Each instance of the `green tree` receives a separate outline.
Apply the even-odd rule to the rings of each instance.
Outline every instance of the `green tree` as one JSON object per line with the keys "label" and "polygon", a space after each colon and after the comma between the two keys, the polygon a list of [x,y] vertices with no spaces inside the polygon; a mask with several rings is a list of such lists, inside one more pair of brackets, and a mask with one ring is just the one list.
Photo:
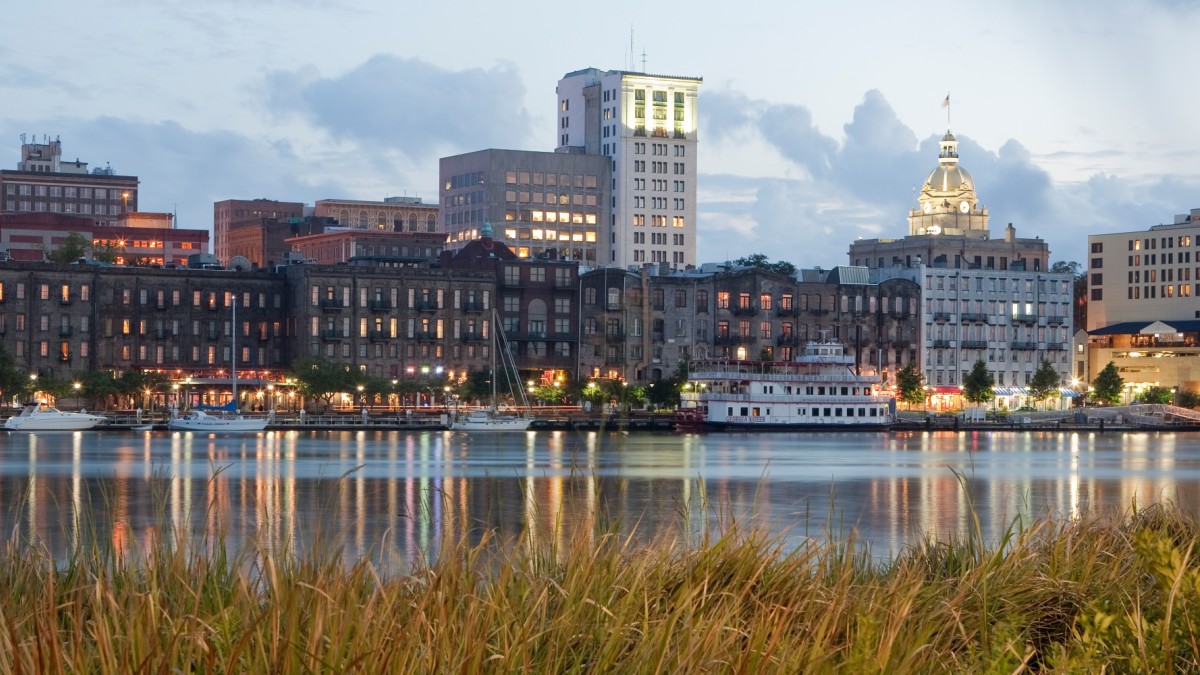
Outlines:
{"label": "green tree", "polygon": [[477,401],[483,401],[491,398],[491,373],[487,370],[478,370],[470,372],[466,378],[453,387],[453,393],[458,395],[460,401],[466,404]]}
{"label": "green tree", "polygon": [[110,244],[104,244],[104,245],[92,247],[92,257],[94,261],[110,264],[116,264],[117,261],[125,252],[124,248]]}
{"label": "green tree", "polygon": [[1073,325],[1076,330],[1086,327],[1087,313],[1087,275],[1078,262],[1057,261],[1050,267],[1050,272],[1054,273],[1071,274],[1073,279]]}
{"label": "green tree", "polygon": [[0,344],[0,394],[6,397],[10,397],[16,400],[26,400],[32,392],[32,382],[28,373],[18,368],[14,360]]}
{"label": "green tree", "polygon": [[76,262],[80,259],[85,257],[88,252],[92,248],[91,243],[83,234],[73,232],[68,234],[58,248],[51,251],[45,251],[45,256],[49,261],[61,264],[68,264]]}
{"label": "green tree", "polygon": [[1092,397],[1101,404],[1110,405],[1116,404],[1120,400],[1125,381],[1119,374],[1114,362],[1110,361],[1091,384],[1093,390]]}
{"label": "green tree", "polygon": [[80,377],[81,388],[80,395],[89,400],[91,408],[107,410],[111,399],[119,393],[118,383],[112,371],[88,371]]}
{"label": "green tree", "polygon": [[1136,399],[1138,403],[1147,404],[1171,404],[1174,399],[1174,391],[1168,388],[1156,386],[1152,386],[1138,393]]}
{"label": "green tree", "polygon": [[923,374],[911,363],[897,372],[896,379],[897,396],[899,400],[910,405],[916,405],[924,402],[926,398]]}
{"label": "green tree", "polygon": [[320,402],[325,410],[329,409],[333,397],[337,394],[353,390],[355,386],[353,375],[345,364],[339,362],[335,363],[322,356],[312,356],[298,360],[294,366],[292,377],[296,383],[296,388],[305,396]]}
{"label": "green tree", "polygon": [[557,387],[550,385],[541,385],[535,388],[533,396],[535,400],[544,405],[558,405],[565,397],[566,393],[561,387]]}
{"label": "green tree", "polygon": [[988,371],[985,363],[981,359],[976,361],[972,369],[963,380],[964,396],[970,403],[981,404],[989,401],[994,398],[993,388],[995,383],[993,375]]}
{"label": "green tree", "polygon": [[786,261],[769,262],[769,258],[765,254],[758,253],[740,258],[732,262],[740,266],[755,267],[766,270],[789,276],[794,276],[798,270],[795,265]]}
{"label": "green tree", "polygon": [[1196,408],[1200,407],[1200,392],[1186,390],[1178,392],[1176,405],[1187,408]]}
{"label": "green tree", "polygon": [[1043,401],[1057,391],[1060,383],[1060,378],[1058,373],[1054,366],[1047,360],[1043,360],[1040,367],[1035,373],[1030,383],[1029,390],[1034,399],[1038,401]]}

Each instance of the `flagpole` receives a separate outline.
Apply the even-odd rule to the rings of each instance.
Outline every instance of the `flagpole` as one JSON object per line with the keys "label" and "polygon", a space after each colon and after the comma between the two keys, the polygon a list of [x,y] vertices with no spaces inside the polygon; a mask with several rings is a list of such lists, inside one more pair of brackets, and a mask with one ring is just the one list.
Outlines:
{"label": "flagpole", "polygon": [[943,102],[943,107],[946,108],[947,124],[947,131],[949,132],[951,128],[950,106],[951,102],[949,92]]}

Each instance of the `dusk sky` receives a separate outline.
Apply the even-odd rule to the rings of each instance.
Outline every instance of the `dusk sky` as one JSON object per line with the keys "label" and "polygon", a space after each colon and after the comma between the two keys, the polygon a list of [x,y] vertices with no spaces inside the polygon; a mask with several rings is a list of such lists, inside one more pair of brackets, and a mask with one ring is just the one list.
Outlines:
{"label": "dusk sky", "polygon": [[1019,236],[1047,238],[1054,260],[1084,260],[1087,233],[1143,229],[1200,205],[1200,125],[1196,120],[1200,8],[1182,0],[961,3],[622,3],[400,3],[375,0],[116,0],[105,2],[9,2],[0,29],[0,167],[17,168],[21,133],[62,138],[65,156],[141,177],[141,210],[179,212],[179,227],[211,228],[214,200],[263,197],[308,203],[325,198],[377,199],[402,194],[436,202],[438,157],[492,147],[551,151],[556,141],[555,84],[565,72],[587,67],[642,70],[667,75],[701,76],[698,196],[700,261],[719,261],[759,252],[806,267],[844,264],[853,237],[904,236],[913,193],[937,163],[936,139],[946,130],[945,95],[952,97],[950,126],[960,140],[961,165],[973,174],[981,202],[990,209],[994,237],[1011,221]]}

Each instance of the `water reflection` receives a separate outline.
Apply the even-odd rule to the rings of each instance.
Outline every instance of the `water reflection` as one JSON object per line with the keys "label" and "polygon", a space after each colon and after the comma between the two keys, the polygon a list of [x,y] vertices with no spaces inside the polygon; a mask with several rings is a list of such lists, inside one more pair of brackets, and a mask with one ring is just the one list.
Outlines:
{"label": "water reflection", "polygon": [[1194,511],[1200,479],[1200,438],[1186,434],[919,433],[690,435],[598,433],[487,434],[364,432],[272,432],[244,437],[174,434],[63,433],[0,435],[0,528],[23,541],[40,540],[59,556],[77,545],[101,540],[120,553],[147,547],[159,536],[223,537],[234,546],[249,542],[266,550],[304,552],[317,543],[343,547],[350,558],[368,554],[384,563],[410,563],[459,538],[476,543],[487,531],[563,547],[566,538],[604,527],[648,537],[667,531],[680,536],[718,529],[732,521],[769,528],[797,545],[804,537],[855,530],[881,554],[898,550],[923,535],[964,535],[977,512],[988,537],[997,538],[1014,519],[1054,515],[1073,517],[1093,508],[1119,509],[1169,498]]}

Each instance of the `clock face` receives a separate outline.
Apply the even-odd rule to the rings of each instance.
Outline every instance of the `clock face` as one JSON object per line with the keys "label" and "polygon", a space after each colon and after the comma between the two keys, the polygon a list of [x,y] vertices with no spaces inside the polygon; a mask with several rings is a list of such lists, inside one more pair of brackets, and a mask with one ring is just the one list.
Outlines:
{"label": "clock face", "polygon": [[928,214],[932,211],[932,208],[931,204],[927,202],[924,206],[924,212]]}
{"label": "clock face", "polygon": [[966,201],[962,201],[960,204],[960,211],[964,214],[968,212],[970,208],[970,204]]}

